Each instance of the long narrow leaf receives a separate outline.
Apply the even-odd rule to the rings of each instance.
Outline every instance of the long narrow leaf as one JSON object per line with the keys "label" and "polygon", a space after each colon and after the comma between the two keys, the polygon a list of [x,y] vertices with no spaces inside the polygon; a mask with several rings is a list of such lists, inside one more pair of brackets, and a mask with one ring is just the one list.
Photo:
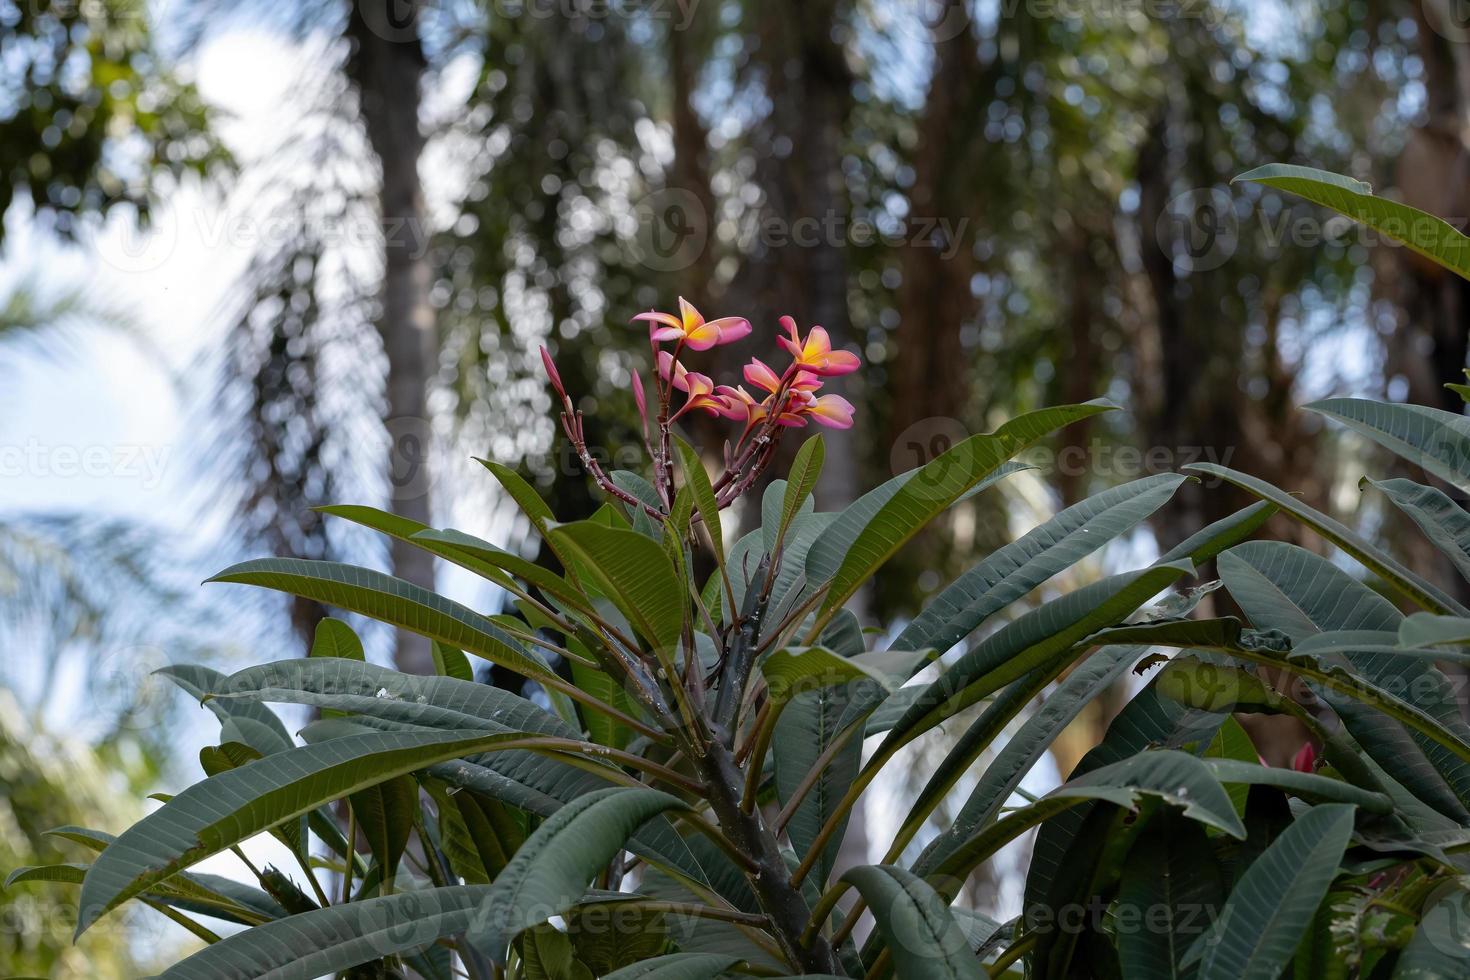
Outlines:
{"label": "long narrow leaf", "polygon": [[207,581],[249,584],[297,595],[365,615],[471,652],[533,679],[558,681],[550,668],[487,618],[469,608],[409,582],[372,570],[334,562],[294,559],[270,558],[250,560],[230,567]]}
{"label": "long narrow leaf", "polygon": [[880,566],[930,521],[1006,461],[1054,430],[1115,408],[1109,404],[1093,403],[1046,409],[1022,415],[1000,426],[994,433],[972,436],[924,466],[879,508],[846,553],[831,582],[822,610],[826,613],[841,607]]}
{"label": "long narrow leaf", "polygon": [[237,769],[228,770],[189,787],[124,832],[102,852],[87,873],[80,901],[78,936],[109,910],[184,868],[274,826],[309,813],[317,807],[393,777],[457,757],[490,749],[506,736],[458,731],[355,735],[278,752]]}

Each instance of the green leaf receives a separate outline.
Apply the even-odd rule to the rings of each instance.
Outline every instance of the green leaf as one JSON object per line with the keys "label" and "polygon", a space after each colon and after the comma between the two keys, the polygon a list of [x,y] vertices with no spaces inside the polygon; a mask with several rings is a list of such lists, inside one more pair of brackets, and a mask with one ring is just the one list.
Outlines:
{"label": "green leaf", "polygon": [[435,804],[436,818],[431,824],[425,816],[434,845],[443,853],[453,876],[468,884],[488,885],[493,878],[488,865],[469,829],[459,806],[459,799],[474,796],[467,793],[450,794],[448,785],[440,780],[431,778],[425,780],[424,788]]}
{"label": "green leaf", "polygon": [[1199,941],[1203,951],[1198,975],[1200,980],[1276,980],[1284,970],[1333,880],[1352,832],[1354,808],[1346,804],[1330,804],[1314,807],[1299,817],[1251,864],[1232,891],[1213,930]]}
{"label": "green leaf", "polygon": [[354,735],[278,752],[238,769],[229,770],[192,785],[124,832],[100,854],[86,876],[81,895],[78,936],[109,910],[190,865],[278,824],[305,815],[319,806],[399,775],[464,755],[489,750],[506,736],[457,731]]}
{"label": "green leaf", "polygon": [[1226,481],[1262,499],[1267,500],[1352,556],[1413,602],[1432,611],[1470,615],[1455,599],[1405,566],[1351,529],[1259,479],[1215,464],[1198,463],[1185,467],[1187,471],[1206,474]]}
{"label": "green leaf", "polygon": [[1303,406],[1308,410],[1336,419],[1388,449],[1397,455],[1465,492],[1470,492],[1470,418],[1427,407],[1347,398],[1333,398],[1319,401]]}
{"label": "green leaf", "polygon": [[418,890],[305,912],[239,932],[199,951],[162,973],[159,980],[308,980],[396,954],[424,949],[438,938],[462,933],[490,892],[490,887],[475,885]]}
{"label": "green leaf", "polygon": [[634,531],[607,527],[588,521],[556,526],[550,533],[560,548],[579,559],[578,576],[589,575],[640,635],[655,646],[672,650],[677,644],[684,625],[684,591],[669,559],[659,544]]}
{"label": "green leaf", "polygon": [[1333,210],[1388,237],[1464,278],[1470,278],[1470,240],[1447,222],[1431,214],[1398,202],[1373,196],[1371,187],[1361,181],[1317,169],[1283,164],[1269,164],[1239,176],[1234,180],[1258,183],[1291,193]]}
{"label": "green leaf", "polygon": [[1181,980],[1189,974],[1182,964],[1186,949],[1205,932],[1224,899],[1224,879],[1203,826],[1168,811],[1155,815],[1126,858],[1119,883],[1118,900],[1112,917],[1121,970],[1131,980]]}
{"label": "green leaf", "polygon": [[[1451,812],[1461,807],[1434,771],[1441,768],[1457,781],[1463,778],[1458,768],[1470,762],[1470,741],[1462,733],[1463,723],[1434,699],[1415,698],[1424,706],[1395,697],[1392,682],[1383,687],[1336,663],[1318,659],[1317,652],[1345,652],[1361,661],[1385,651],[1392,662],[1403,663],[1400,655],[1410,652],[1398,647],[1371,648],[1354,644],[1318,651],[1313,637],[1288,650],[1285,640],[1240,629],[1239,620],[1228,618],[1159,623],[1103,631],[1093,639],[1124,640],[1207,650],[1290,672],[1310,681],[1377,758],[1415,787],[1421,798]],[[1160,689],[1181,703],[1204,710],[1263,710],[1267,713],[1291,713],[1311,726],[1311,717],[1248,674],[1212,663],[1199,664],[1187,659],[1173,662],[1160,677]],[[1441,680],[1416,673],[1420,692],[1441,690]],[[1316,636],[1326,640],[1344,633],[1323,633]],[[1361,631],[1343,631],[1348,635],[1362,635]],[[1227,575],[1237,571],[1227,563]]]}
{"label": "green leaf", "polygon": [[352,611],[471,652],[525,676],[539,680],[559,681],[547,666],[487,618],[469,608],[409,582],[372,570],[333,562],[296,559],[268,558],[248,561],[230,567],[207,581],[249,584],[293,594]]}
{"label": "green leaf", "polygon": [[353,661],[292,659],[248,668],[214,682],[207,704],[226,703],[246,704],[246,700],[305,704],[445,730],[482,728],[492,732],[527,731],[577,739],[580,733],[534,703],[501,688],[445,676],[406,674],[373,664]]}
{"label": "green leaf", "polygon": [[710,540],[717,563],[723,567],[725,555],[719,506],[708,473],[698,452],[683,439],[676,439],[676,445],[681,458],[686,486],[690,489],[693,505],[699,514]]}
{"label": "green leaf", "polygon": [[455,531],[439,531],[420,523],[376,508],[358,505],[331,505],[315,508],[319,512],[345,519],[385,534],[466,568],[504,588],[513,589],[515,585],[508,571],[540,585],[542,579],[552,580],[551,592],[555,590],[559,577],[527,560],[510,554],[470,535]]}
{"label": "green leaf", "polygon": [[348,799],[357,820],[357,825],[383,872],[383,879],[390,881],[394,878],[398,863],[407,845],[419,812],[419,788],[415,779],[407,775],[401,775],[376,784],[351,795]]}
{"label": "green leaf", "polygon": [[719,954],[705,953],[675,953],[628,966],[607,975],[603,980],[708,980],[712,977],[716,977],[740,963],[742,958]]}
{"label": "green leaf", "polygon": [[[1345,658],[1364,683],[1348,687],[1369,687],[1374,707],[1365,707],[1340,687],[1319,691],[1366,753],[1421,799],[1456,820],[1470,819],[1464,805],[1470,800],[1470,768],[1461,745],[1470,742],[1470,732],[1460,716],[1455,695],[1446,677],[1425,660],[1385,654],[1349,652]],[[1325,631],[1352,630],[1397,631],[1403,618],[1390,602],[1356,581],[1327,560],[1298,547],[1275,542],[1251,542],[1220,555],[1219,570],[1228,590],[1257,627],[1280,629],[1298,643]],[[1409,721],[1393,705],[1406,703],[1391,692],[1403,692],[1409,708],[1427,717],[1440,732],[1418,724],[1406,732],[1402,724]]]}
{"label": "green leaf", "polygon": [[964,931],[949,911],[948,903],[922,879],[899,866],[871,865],[851,869],[841,877],[853,884],[864,897],[876,920],[894,964],[896,974],[906,980],[984,980],[988,975],[970,948]]}
{"label": "green leaf", "polygon": [[327,617],[318,622],[310,653],[310,657],[331,657],[361,661],[366,660],[362,642],[347,623],[333,618]]}
{"label": "green leaf", "polygon": [[1206,757],[1203,761],[1217,779],[1224,785],[1263,785],[1273,787],[1312,803],[1349,803],[1369,813],[1386,814],[1393,812],[1392,800],[1385,794],[1365,790],[1336,778],[1263,765],[1234,758]]}
{"label": "green leaf", "polygon": [[[803,569],[808,588],[813,589],[831,580],[836,573],[854,543],[878,512],[911,480],[921,471],[914,469],[897,475],[864,494],[837,514],[814,514],[810,516],[827,520],[827,525],[808,549]],[[1012,473],[1030,468],[1021,464],[1006,464],[978,484],[970,493],[976,493]],[[770,544],[774,547],[774,533]]]}
{"label": "green leaf", "polygon": [[1398,959],[1393,972],[1393,980],[1436,980],[1470,975],[1470,936],[1467,932],[1467,918],[1470,914],[1470,893],[1458,886],[1432,903],[1422,915],[1414,934]]}
{"label": "green leaf", "polygon": [[463,652],[439,641],[433,641],[431,647],[433,661],[437,675],[467,682],[474,682],[473,670]]}
{"label": "green leaf", "polygon": [[492,460],[476,458],[477,461],[493,474],[502,487],[517,504],[539,532],[545,537],[548,526],[555,521],[554,514],[538,492],[512,469]]}
{"label": "green leaf", "polygon": [[[146,892],[145,896],[161,903],[197,912],[227,921],[250,925],[260,921],[281,918],[288,914],[277,901],[260,889],[217,875],[182,872]],[[4,887],[31,882],[59,883],[81,885],[90,866],[83,863],[60,864],[16,868],[5,878]],[[49,833],[66,836],[95,851],[103,850],[115,838],[107,834],[75,828],[64,828]]]}
{"label": "green leaf", "polygon": [[[1076,902],[1086,902],[1094,891],[1093,881],[1105,842],[1088,831],[1109,825],[1105,820],[1095,822],[1093,817],[1110,817],[1105,813],[1097,814],[1097,806],[1084,802],[1047,818],[1036,835],[1026,881],[1025,908],[1060,908]],[[1189,709],[1158,694],[1156,680],[1135,696],[1111,722],[1101,743],[1086,754],[1071,774],[1072,779],[1125,762],[1154,746],[1202,750],[1214,737],[1226,715]],[[1035,970],[1042,973],[1055,947],[1066,946],[1066,935],[1043,935],[1035,954]],[[1065,960],[1064,948],[1056,958]]]}
{"label": "green leaf", "polygon": [[[606,673],[597,668],[572,661],[571,671],[574,684],[606,703],[613,705],[625,713],[635,717],[639,714],[639,709],[634,700],[621,685]],[[634,736],[632,729],[599,712],[586,710],[581,713],[582,721],[593,740],[599,744],[621,749],[627,746]]]}
{"label": "green leaf", "polygon": [[1277,507],[1265,501],[1259,501],[1209,525],[1182,541],[1159,559],[1158,564],[1188,558],[1196,564],[1200,565],[1248,538],[1277,512]]}
{"label": "green leaf", "polygon": [[1118,622],[1194,567],[1185,561],[1112,576],[1078,589],[1025,614],[984,639],[929,686],[897,722],[880,749],[878,758],[906,743],[950,715],[1010,683],[1033,668],[1074,651],[1074,645],[1103,627]]}
{"label": "green leaf", "polygon": [[64,863],[48,865],[19,867],[12,870],[5,878],[4,888],[9,889],[12,885],[36,882],[81,884],[89,865],[81,863]]}
{"label": "green leaf", "polygon": [[[916,873],[927,874],[960,843],[994,819],[1027,772],[1075,717],[1146,651],[1144,647],[1104,646],[1076,667],[1012,737],[1007,738],[948,827],[928,845],[913,866]],[[1052,672],[1039,670],[1018,681],[996,698],[939,766],[915,804],[915,810],[942,787],[946,791],[1004,727],[1054,676]]]}
{"label": "green leaf", "polygon": [[524,980],[596,980],[592,972],[575,958],[570,938],[564,933],[548,924],[531,928],[521,935],[521,975]]}
{"label": "green leaf", "polygon": [[825,447],[822,435],[816,435],[804,442],[798,451],[790,469],[783,496],[777,540],[784,540],[789,527],[814,489],[824,464]]}
{"label": "green leaf", "polygon": [[211,711],[223,725],[227,722],[233,723],[240,740],[265,756],[292,747],[295,743],[281,720],[270,708],[258,703],[205,700],[205,696],[222,685],[227,676],[214,669],[197,665],[176,664],[157,669],[154,673],[169,679]]}
{"label": "green leaf", "polygon": [[606,901],[586,901],[566,914],[566,930],[578,958],[599,978],[626,966],[653,959],[669,951],[670,941],[667,917],[659,911],[627,906],[628,901],[642,898],[640,894],[622,892],[609,894]]}
{"label": "green leaf", "polygon": [[1187,477],[1163,473],[1097,494],[1062,511],[1017,540],[1000,548],[945,588],[895,639],[893,645],[901,649],[936,648],[944,652],[994,614],[1110,541],[1128,531],[1168,501]]}
{"label": "green leaf", "polygon": [[468,934],[470,941],[497,962],[504,963],[507,944],[522,930],[566,911],[581,898],[589,881],[619,852],[636,829],[654,817],[673,809],[688,810],[688,805],[675,798],[653,790],[615,788],[588,794],[563,807],[535,830],[496,879]]}
{"label": "green leaf", "polygon": [[[772,750],[777,798],[783,806],[789,803],[796,791],[823,755],[846,729],[846,711],[853,696],[847,686],[828,686],[798,694],[786,705],[775,725]],[[862,738],[851,738],[830,760],[792,814],[786,829],[797,856],[804,859],[810,852],[820,832],[859,772],[862,755]],[[812,880],[823,886],[832,869],[851,815],[848,811],[813,865]]]}
{"label": "green leaf", "polygon": [[843,656],[824,647],[799,647],[778,649],[760,662],[760,671],[767,682],[769,697],[774,703],[783,704],[800,694],[857,681],[868,681],[888,691],[895,687],[889,676],[864,661]]}
{"label": "green leaf", "polygon": [[[1129,810],[1136,810],[1142,797],[1153,797],[1182,810],[1184,816],[1238,839],[1246,838],[1246,830],[1226,791],[1205,763],[1191,754],[1174,750],[1155,750],[1140,753],[1073,778],[1029,806],[1014,811],[967,838],[926,876],[948,883],[945,893],[963,881],[973,869],[993,855],[999,848],[1039,824],[1087,801],[1103,801]],[[1028,889],[1028,907],[1034,905]]]}
{"label": "green leaf", "polygon": [[1470,644],[1470,620],[1463,617],[1437,616],[1427,613],[1415,613],[1405,618],[1399,628],[1397,639],[1400,646],[1412,648],[1431,647],[1447,644],[1458,645]]}
{"label": "green leaf", "polygon": [[[842,606],[897,550],[935,517],[988,476],[1004,462],[1058,428],[1115,408],[1099,402],[1040,410],[1022,415],[1000,426],[994,433],[972,436],[920,468],[891,495],[863,525],[861,532],[846,553],[832,580],[821,609],[824,615]],[[813,568],[808,557],[808,572]]]}
{"label": "green leaf", "polygon": [[586,612],[590,607],[585,595],[563,577],[529,559],[497,547],[490,543],[461,531],[429,529],[416,533],[408,542],[469,569],[498,584],[510,585],[512,575],[578,612]]}
{"label": "green leaf", "polygon": [[1377,481],[1365,478],[1365,482],[1382,491],[1395,506],[1418,525],[1435,547],[1448,557],[1463,577],[1470,581],[1470,515],[1440,490],[1404,479]]}

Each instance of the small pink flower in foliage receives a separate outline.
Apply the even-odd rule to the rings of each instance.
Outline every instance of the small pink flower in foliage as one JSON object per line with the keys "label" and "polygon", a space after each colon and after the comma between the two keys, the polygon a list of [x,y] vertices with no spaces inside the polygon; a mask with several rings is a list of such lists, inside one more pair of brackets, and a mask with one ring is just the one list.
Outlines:
{"label": "small pink flower in foliage", "polygon": [[728,317],[707,321],[697,309],[680,296],[679,301],[680,314],[677,318],[671,314],[654,311],[636,315],[633,320],[650,322],[650,338],[652,342],[677,341],[695,351],[703,351],[718,345],[732,342],[748,336],[752,329],[749,321],[741,317]]}
{"label": "small pink flower in foliage", "polygon": [[[840,395],[819,393],[827,378],[855,372],[861,364],[857,354],[833,349],[828,332],[815,325],[804,339],[791,316],[780,318],[785,335],[776,338],[793,359],[780,371],[756,357],[743,367],[743,375],[754,395],[743,386],[718,385],[708,376],[691,370],[679,359],[685,349],[702,351],[749,336],[752,324],[742,316],[708,320],[681,296],[678,315],[652,311],[633,317],[649,324],[655,374],[652,390],[646,390],[641,375],[634,371],[632,388],[652,466],[658,503],[637,498],[610,480],[586,445],[582,415],[563,392],[562,425],[589,474],[607,494],[660,521],[670,516],[676,497],[672,423],[689,412],[702,411],[739,423],[741,430],[724,443],[724,472],[710,481],[719,509],[728,506],[755,487],[761,474],[776,458],[778,445],[786,429],[816,425],[844,429],[854,426],[854,406]],[[548,373],[560,394],[561,382],[549,357],[543,352]]]}
{"label": "small pink flower in foliage", "polygon": [[1317,756],[1316,749],[1310,741],[1305,743],[1293,758],[1291,768],[1297,771],[1305,773],[1314,773]]}
{"label": "small pink flower in foliage", "polygon": [[781,322],[790,336],[778,338],[778,342],[793,355],[795,367],[822,376],[839,376],[856,371],[861,363],[857,355],[847,351],[833,351],[828,333],[822,326],[813,326],[804,341],[801,337],[793,317],[783,315]]}

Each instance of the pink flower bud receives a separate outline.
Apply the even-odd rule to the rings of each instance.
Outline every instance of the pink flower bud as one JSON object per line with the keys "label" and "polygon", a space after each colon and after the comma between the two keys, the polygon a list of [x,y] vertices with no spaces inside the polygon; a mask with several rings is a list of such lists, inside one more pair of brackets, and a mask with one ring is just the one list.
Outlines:
{"label": "pink flower bud", "polygon": [[643,420],[646,428],[647,418],[647,410],[645,393],[640,373],[635,370],[632,374],[632,385],[635,402],[641,419]]}
{"label": "pink flower bud", "polygon": [[564,400],[567,394],[554,362],[547,348],[544,345],[539,349],[545,370],[553,387]]}

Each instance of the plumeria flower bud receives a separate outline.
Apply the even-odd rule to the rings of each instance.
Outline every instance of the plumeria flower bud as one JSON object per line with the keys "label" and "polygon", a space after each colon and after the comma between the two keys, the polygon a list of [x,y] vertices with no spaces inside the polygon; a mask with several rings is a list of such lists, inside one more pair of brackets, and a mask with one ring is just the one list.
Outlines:
{"label": "plumeria flower bud", "polygon": [[839,376],[858,370],[861,364],[859,357],[851,352],[832,349],[829,334],[820,326],[814,326],[805,340],[801,338],[795,320],[789,316],[783,316],[779,320],[789,333],[789,337],[779,337],[778,342],[793,355],[795,367],[822,376]]}
{"label": "plumeria flower bud", "polygon": [[679,301],[680,314],[677,318],[671,314],[653,311],[637,315],[632,320],[650,322],[650,338],[652,342],[677,341],[695,351],[704,351],[717,345],[733,342],[751,334],[751,323],[743,317],[728,317],[707,321],[697,309],[680,296]]}
{"label": "plumeria flower bud", "polygon": [[645,436],[648,430],[648,421],[646,397],[640,372],[634,370],[632,374],[632,388],[636,405],[642,424]]}
{"label": "plumeria flower bud", "polygon": [[546,373],[553,387],[562,398],[566,399],[567,393],[554,362],[547,348],[543,345],[540,349],[540,353]]}

